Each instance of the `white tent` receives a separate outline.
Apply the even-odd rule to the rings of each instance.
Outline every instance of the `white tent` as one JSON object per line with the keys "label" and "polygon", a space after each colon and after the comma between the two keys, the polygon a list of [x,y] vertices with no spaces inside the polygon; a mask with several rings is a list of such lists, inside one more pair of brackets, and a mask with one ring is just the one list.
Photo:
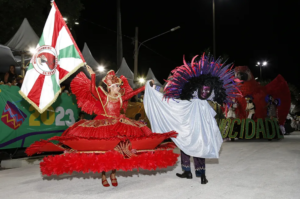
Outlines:
{"label": "white tent", "polygon": [[123,58],[122,61],[121,65],[117,72],[116,73],[116,74],[119,78],[121,75],[125,76],[128,80],[129,83],[132,88],[135,88],[134,79],[134,74],[130,69],[126,62],[125,58]]}
{"label": "white tent", "polygon": [[162,85],[156,78],[154,74],[151,69],[150,67],[148,70],[148,71],[146,79],[147,81],[153,79],[154,80],[154,84],[159,86],[163,86]]}
{"label": "white tent", "polygon": [[[92,55],[92,54],[86,43],[84,43],[84,47],[82,51],[82,54],[87,64],[88,65],[94,70],[96,74],[96,78],[97,84],[99,83],[106,74],[105,70],[103,73],[98,72],[98,67],[100,64],[96,61]],[[87,76],[90,77],[90,76],[85,67],[84,68],[83,70]]]}
{"label": "white tent", "polygon": [[[168,82],[164,82],[163,87],[165,87],[167,83]],[[166,80],[171,76],[171,72],[168,76],[168,78]]]}
{"label": "white tent", "polygon": [[[12,65],[18,65],[18,61],[20,61],[21,60],[17,60],[12,53],[10,48],[6,46],[0,45],[0,72],[3,73],[7,72],[9,70],[9,66]],[[18,69],[17,73],[20,74],[20,67],[18,67]]]}
{"label": "white tent", "polygon": [[84,43],[84,47],[82,51],[82,54],[86,62],[89,66],[93,68],[93,70],[97,70],[97,68],[99,65],[99,64],[94,58],[91,53],[89,48],[88,47],[86,43]]}
{"label": "white tent", "polygon": [[18,30],[15,34],[4,46],[0,44],[0,72],[6,72],[9,70],[9,66],[11,65],[15,65],[16,66],[17,74],[20,74],[21,56],[22,55],[24,56],[24,60],[27,61],[31,60],[31,55],[29,53],[30,48],[36,48],[37,45],[39,41],[39,38],[30,25],[27,19],[25,18],[22,23]]}
{"label": "white tent", "polygon": [[30,48],[36,48],[37,45],[39,41],[39,38],[30,25],[27,19],[25,18],[22,23],[20,27],[13,37],[8,41],[5,45],[9,47],[14,51],[29,51]]}

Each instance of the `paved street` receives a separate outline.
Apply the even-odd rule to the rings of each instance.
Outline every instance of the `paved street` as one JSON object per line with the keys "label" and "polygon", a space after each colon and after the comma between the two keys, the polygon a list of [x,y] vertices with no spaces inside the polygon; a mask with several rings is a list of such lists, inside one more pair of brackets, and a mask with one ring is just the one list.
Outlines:
{"label": "paved street", "polygon": [[170,168],[156,171],[146,171],[118,172],[117,175],[119,185],[116,189],[115,187],[104,188],[101,184],[100,174],[84,174],[76,173],[72,175],[64,175],[57,177],[45,177],[41,176],[38,164],[20,168],[0,170],[0,192],[1,198],[28,198],[32,199],[49,198],[57,199],[62,198],[70,198],[74,199],[85,198],[128,198],[132,199],[149,198],[178,198],[182,199],[191,198],[199,198],[203,199],[210,198],[214,199],[219,198],[237,199],[246,198],[260,199],[261,198],[300,198],[300,132],[295,132],[279,141],[255,140],[246,141],[240,140],[233,142],[224,142],[222,148],[219,160],[212,159],[207,161],[207,178],[209,183],[205,185],[200,185],[200,179],[194,177],[192,180],[176,178],[175,174],[181,171],[179,160],[175,166]]}

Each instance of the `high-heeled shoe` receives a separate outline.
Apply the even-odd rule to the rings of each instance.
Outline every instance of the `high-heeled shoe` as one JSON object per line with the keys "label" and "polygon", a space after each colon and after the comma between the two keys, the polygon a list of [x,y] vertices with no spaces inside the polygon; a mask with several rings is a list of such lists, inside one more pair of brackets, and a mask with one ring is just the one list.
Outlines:
{"label": "high-heeled shoe", "polygon": [[112,186],[116,187],[117,186],[118,186],[117,178],[112,178],[112,175],[110,175],[111,183],[112,181]]}
{"label": "high-heeled shoe", "polygon": [[[107,180],[108,179],[103,180],[102,178],[102,185],[105,187],[109,187],[110,185]],[[105,182],[106,182],[106,183],[105,184]]]}
{"label": "high-heeled shoe", "polygon": [[208,179],[207,181],[205,174],[202,174],[201,177],[201,184],[207,184],[208,183]]}

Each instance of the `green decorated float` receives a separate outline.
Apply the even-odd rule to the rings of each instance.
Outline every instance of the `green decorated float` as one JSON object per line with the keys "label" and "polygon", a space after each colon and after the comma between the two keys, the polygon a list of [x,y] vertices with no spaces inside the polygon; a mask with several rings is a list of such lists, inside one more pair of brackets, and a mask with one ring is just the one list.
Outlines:
{"label": "green decorated float", "polygon": [[63,131],[73,124],[78,118],[79,110],[76,103],[76,99],[74,95],[69,95],[66,93],[62,93],[57,99],[46,111],[41,114],[31,105],[18,93],[19,87],[16,86],[0,85],[0,111],[1,115],[0,128],[0,150],[7,149],[27,147],[35,141],[61,135]]}

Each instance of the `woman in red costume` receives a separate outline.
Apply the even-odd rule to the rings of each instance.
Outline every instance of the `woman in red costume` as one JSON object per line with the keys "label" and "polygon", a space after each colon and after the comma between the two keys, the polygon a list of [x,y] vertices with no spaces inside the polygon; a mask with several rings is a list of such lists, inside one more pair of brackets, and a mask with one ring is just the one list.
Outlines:
{"label": "woman in red costume", "polygon": [[[56,145],[64,149],[64,156],[58,156],[46,157],[41,164],[42,173],[47,175],[67,173],[71,173],[74,171],[91,172],[102,172],[102,184],[106,187],[110,186],[106,178],[105,171],[112,170],[110,177],[113,186],[117,186],[118,184],[115,174],[117,169],[130,170],[134,168],[153,169],[170,166],[176,163],[178,155],[166,150],[174,148],[176,146],[171,144],[163,145],[159,145],[163,140],[172,137],[176,137],[177,133],[173,132],[162,134],[153,133],[145,124],[128,118],[119,113],[122,108],[126,111],[128,100],[146,88],[144,86],[133,91],[129,85],[126,78],[122,75],[119,79],[113,71],[109,71],[106,76],[102,79],[102,86],[95,87],[95,72],[87,65],[87,69],[91,76],[91,80],[86,77],[84,73],[80,73],[75,77],[71,83],[71,87],[72,93],[76,95],[78,105],[85,113],[97,115],[94,120],[80,120],[67,129],[61,136],[57,136],[47,140],[57,140],[61,143]],[[48,141],[40,141],[33,144],[25,151],[29,155],[44,152],[46,144],[51,145]],[[99,147],[107,145],[112,142],[116,143],[109,149],[99,149]],[[64,163],[63,168],[58,169],[56,165]],[[92,141],[96,141],[93,148]],[[150,147],[142,147],[148,144]],[[154,145],[149,143],[157,142]],[[65,165],[70,163],[70,166]]]}
{"label": "woman in red costume", "polygon": [[[91,80],[90,91],[94,98],[99,99],[101,106],[96,108],[101,110],[93,121],[88,120],[84,120],[75,124],[64,133],[63,136],[75,136],[85,138],[99,138],[120,137],[118,138],[135,137],[148,136],[152,133],[150,129],[143,124],[129,119],[120,114],[120,111],[123,105],[123,102],[128,100],[137,94],[145,89],[145,86],[142,87],[126,94],[124,88],[121,89],[123,82],[121,79],[116,76],[113,70],[109,71],[102,81],[103,82],[102,86],[96,88],[95,83],[95,73],[91,67],[87,66],[87,69],[91,76]],[[113,187],[118,185],[116,177],[115,178],[116,169],[113,169],[110,177]],[[75,89],[83,82],[76,80],[80,77],[76,77],[71,85],[73,91]],[[105,187],[109,186],[105,174],[105,170],[102,173],[102,183]],[[76,96],[80,96],[81,92],[75,93]],[[97,105],[100,106],[99,102]]]}

